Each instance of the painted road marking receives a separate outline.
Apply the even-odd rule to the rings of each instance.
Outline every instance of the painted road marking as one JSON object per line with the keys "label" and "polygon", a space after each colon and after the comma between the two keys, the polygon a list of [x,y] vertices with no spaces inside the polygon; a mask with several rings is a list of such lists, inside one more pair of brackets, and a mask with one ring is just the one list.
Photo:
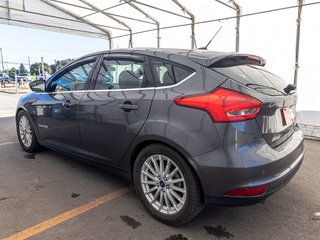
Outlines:
{"label": "painted road marking", "polygon": [[13,235],[3,239],[4,240],[23,240],[35,235],[68,220],[79,215],[99,206],[114,199],[123,195],[131,191],[132,187],[125,187],[110,193],[104,196],[92,201],[85,204],[77,208],[68,211],[64,213],[60,214],[55,217],[45,221],[41,223],[24,230]]}
{"label": "painted road marking", "polygon": [[13,141],[15,142],[8,142],[0,143],[0,146],[3,146],[13,144],[18,143],[18,141]]}

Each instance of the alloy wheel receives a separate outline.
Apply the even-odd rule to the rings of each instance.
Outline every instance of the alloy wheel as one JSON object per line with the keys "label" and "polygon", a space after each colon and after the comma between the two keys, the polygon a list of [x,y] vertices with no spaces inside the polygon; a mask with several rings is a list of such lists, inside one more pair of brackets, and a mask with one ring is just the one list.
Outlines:
{"label": "alloy wheel", "polygon": [[185,204],[187,195],[187,191],[185,179],[181,171],[177,165],[168,157],[163,155],[158,154],[150,156],[146,159],[142,166],[141,173],[141,181],[142,189],[149,203],[158,211],[164,214],[170,215],[178,213],[182,209]]}
{"label": "alloy wheel", "polygon": [[28,119],[24,114],[20,119],[19,124],[19,132],[21,140],[24,146],[28,148],[31,146],[32,142],[32,132],[30,123]]}

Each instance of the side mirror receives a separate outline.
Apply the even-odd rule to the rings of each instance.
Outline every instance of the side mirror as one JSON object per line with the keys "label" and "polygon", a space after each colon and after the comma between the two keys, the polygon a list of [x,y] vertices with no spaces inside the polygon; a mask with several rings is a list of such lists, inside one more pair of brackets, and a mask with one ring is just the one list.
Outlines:
{"label": "side mirror", "polygon": [[29,85],[30,89],[35,92],[45,92],[46,86],[46,81],[44,80],[36,80],[29,83]]}

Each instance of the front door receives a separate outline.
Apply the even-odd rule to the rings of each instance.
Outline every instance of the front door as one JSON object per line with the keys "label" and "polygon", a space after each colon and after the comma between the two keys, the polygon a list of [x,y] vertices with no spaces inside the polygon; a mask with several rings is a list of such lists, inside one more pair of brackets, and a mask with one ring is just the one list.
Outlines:
{"label": "front door", "polygon": [[40,141],[47,145],[75,153],[83,152],[83,149],[79,129],[79,124],[77,118],[77,112],[80,101],[84,94],[84,90],[88,87],[91,74],[91,72],[96,61],[95,57],[74,63],[58,75],[52,78],[47,86],[47,92],[39,94],[38,99],[32,104],[35,106],[36,124],[38,128],[38,135]]}
{"label": "front door", "polygon": [[81,135],[83,140],[84,148],[91,159],[111,165],[119,165],[127,150],[135,137],[139,132],[147,118],[151,105],[155,90],[149,68],[143,56],[139,57],[110,55],[104,57],[99,70],[95,77],[96,81],[92,90],[85,93],[80,103],[79,110],[79,118]]}

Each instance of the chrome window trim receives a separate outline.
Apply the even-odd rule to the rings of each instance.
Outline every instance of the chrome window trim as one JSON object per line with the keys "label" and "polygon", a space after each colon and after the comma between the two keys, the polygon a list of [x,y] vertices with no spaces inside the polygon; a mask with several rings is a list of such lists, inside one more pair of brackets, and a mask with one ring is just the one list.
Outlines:
{"label": "chrome window trim", "polygon": [[173,88],[181,84],[186,81],[192,77],[197,73],[195,72],[194,72],[179,82],[173,85],[165,86],[155,87],[155,89],[160,89]]}
{"label": "chrome window trim", "polygon": [[129,91],[135,91],[148,90],[167,89],[176,87],[183,83],[192,77],[197,73],[195,72],[194,72],[188,76],[184,79],[177,83],[173,85],[157,87],[136,88],[124,89],[102,89],[94,90],[96,89],[87,90],[83,90],[67,91],[53,92],[49,92],[37,93],[40,94],[47,94],[52,93],[50,94],[68,93],[76,93],[95,92],[110,92]]}

